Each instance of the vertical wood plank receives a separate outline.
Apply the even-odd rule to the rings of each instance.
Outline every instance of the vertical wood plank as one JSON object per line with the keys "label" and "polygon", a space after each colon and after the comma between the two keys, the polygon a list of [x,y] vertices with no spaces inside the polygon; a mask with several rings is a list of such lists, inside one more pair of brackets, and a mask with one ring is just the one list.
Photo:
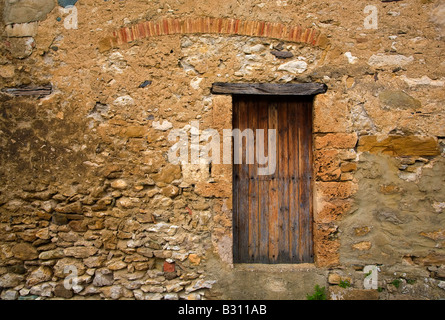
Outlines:
{"label": "vertical wood plank", "polygon": [[[233,261],[236,263],[240,262],[239,247],[239,191],[240,183],[239,168],[240,166],[233,161],[234,150],[235,146],[232,138],[232,159],[233,163],[232,180],[233,189],[232,204],[232,222],[233,250]],[[234,129],[239,127],[239,100],[235,97],[233,97],[232,128]]]}
{"label": "vertical wood plank", "polygon": [[[278,259],[279,248],[278,245],[279,234],[278,223],[278,209],[279,211],[278,202],[278,170],[279,164],[278,149],[278,145],[276,154],[277,164],[277,169],[274,174],[271,175],[271,179],[269,185],[269,263],[276,263]],[[269,129],[278,129],[278,112],[277,107],[278,107],[276,102],[272,102],[269,106],[269,116],[268,125]]]}
{"label": "vertical wood plank", "polygon": [[[248,213],[249,217],[249,248],[248,253],[250,262],[257,262],[258,256],[258,231],[259,227],[258,214],[258,185],[257,164],[254,156],[254,163],[247,165],[248,169],[248,193],[249,209]],[[255,133],[258,126],[258,99],[250,99],[247,104],[248,110],[248,123],[247,128],[251,129]],[[255,155],[255,144],[253,140],[249,146],[247,146],[249,154]]]}
{"label": "vertical wood plank", "polygon": [[[259,247],[259,257],[258,261],[262,263],[268,263],[269,243],[269,188],[270,178],[268,175],[259,176]],[[269,109],[267,100],[263,99],[259,102],[258,113],[258,128],[263,129],[264,131],[264,156],[268,157],[268,129]]]}
{"label": "vertical wood plank", "polygon": [[289,249],[289,241],[288,237],[289,231],[289,173],[288,142],[289,138],[288,133],[289,133],[288,126],[288,116],[287,103],[280,99],[278,109],[278,153],[279,157],[278,164],[278,203],[279,209],[278,214],[279,242],[278,240],[279,253],[278,262],[283,263],[289,262],[289,257],[288,253]]}
{"label": "vertical wood plank", "polygon": [[300,235],[299,230],[299,178],[298,174],[299,162],[298,141],[299,143],[298,128],[298,120],[300,116],[301,110],[300,106],[296,102],[292,101],[289,104],[288,120],[289,130],[289,180],[289,226],[289,258],[292,263],[299,263],[298,249],[299,251],[298,240]]}
{"label": "vertical wood plank", "polygon": [[301,237],[300,238],[299,250],[300,262],[311,262],[311,256],[310,249],[312,245],[312,239],[310,230],[311,226],[310,220],[311,214],[311,208],[310,204],[311,200],[311,166],[310,161],[312,148],[311,141],[312,137],[311,130],[311,122],[309,118],[311,117],[311,106],[308,102],[304,101],[301,105],[302,112],[299,121],[299,133],[300,137],[299,141],[300,145],[299,150],[300,154],[299,159],[300,193],[299,191],[300,211],[300,217],[299,215]]}

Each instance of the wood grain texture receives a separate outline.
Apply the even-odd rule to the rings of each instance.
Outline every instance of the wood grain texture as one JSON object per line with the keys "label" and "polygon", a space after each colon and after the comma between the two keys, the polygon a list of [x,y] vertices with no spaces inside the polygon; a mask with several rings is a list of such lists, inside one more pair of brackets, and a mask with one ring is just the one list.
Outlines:
{"label": "wood grain texture", "polygon": [[267,83],[229,83],[217,82],[212,85],[211,92],[214,94],[228,94],[251,95],[271,95],[278,96],[276,95],[293,96],[309,96],[324,93],[327,91],[327,86],[322,83],[296,83],[298,84],[290,83],[283,84]]}

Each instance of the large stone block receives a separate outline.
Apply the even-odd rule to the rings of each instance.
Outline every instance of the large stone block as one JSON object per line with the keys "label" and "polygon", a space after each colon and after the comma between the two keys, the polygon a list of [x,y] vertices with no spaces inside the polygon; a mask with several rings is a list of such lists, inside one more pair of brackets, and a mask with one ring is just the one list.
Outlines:
{"label": "large stone block", "polygon": [[356,133],[330,133],[325,135],[317,135],[314,139],[314,148],[317,149],[333,148],[336,149],[346,149],[355,148],[358,138]]}
{"label": "large stone block", "polygon": [[318,267],[331,267],[339,265],[339,255],[340,241],[335,235],[337,232],[337,227],[330,224],[323,224],[314,224],[314,244],[315,262]]}
{"label": "large stone block", "polygon": [[27,278],[27,283],[26,281],[27,286],[33,286],[40,283],[51,280],[53,273],[51,268],[47,266],[40,266],[40,267],[30,273],[30,274]]}
{"label": "large stone block", "polygon": [[386,107],[390,109],[410,109],[415,110],[421,108],[421,102],[402,91],[383,90],[379,95],[379,98],[382,104]]}
{"label": "large stone block", "polygon": [[34,37],[37,35],[38,23],[39,22],[31,22],[29,23],[12,24],[5,26],[5,30],[7,37]]}
{"label": "large stone block", "polygon": [[208,197],[227,198],[231,196],[232,192],[232,184],[224,181],[219,181],[221,182],[214,183],[202,182],[198,182],[195,187],[195,192],[199,195],[203,196],[204,197]]}
{"label": "large stone block", "polygon": [[358,188],[357,184],[350,181],[344,182],[316,182],[316,189],[317,195],[326,200],[339,199],[346,199],[352,196],[356,192]]}
{"label": "large stone block", "polygon": [[316,178],[323,181],[335,181],[340,177],[341,173],[340,165],[340,161],[338,157],[338,151],[334,149],[329,150],[317,150],[314,154],[314,162]]}
{"label": "large stone block", "polygon": [[22,260],[30,260],[37,259],[38,257],[38,253],[37,249],[30,244],[26,243],[19,243],[12,248],[12,252],[15,258]]}
{"label": "large stone block", "polygon": [[413,136],[389,136],[381,140],[376,136],[363,136],[359,139],[358,150],[360,152],[380,153],[393,156],[435,156],[440,154],[440,150],[438,142],[435,137]]}
{"label": "large stone block", "polygon": [[314,115],[313,132],[318,133],[331,132],[346,132],[349,127],[348,110],[348,106],[346,101],[340,100],[330,96],[326,95],[317,95],[314,100]]}
{"label": "large stone block", "polygon": [[12,57],[19,59],[24,59],[30,56],[32,53],[35,46],[36,45],[33,37],[17,37],[15,38],[9,38],[6,44],[6,49],[8,50]]}
{"label": "large stone block", "polygon": [[376,68],[397,66],[400,67],[407,65],[413,62],[415,57],[411,56],[407,57],[408,56],[400,55],[387,55],[380,53],[371,56],[368,61],[368,64]]}
{"label": "large stone block", "polygon": [[92,247],[82,247],[78,246],[80,247],[71,247],[64,249],[64,254],[67,256],[72,256],[76,258],[87,258],[93,255],[98,251],[96,248]]}
{"label": "large stone block", "polygon": [[25,23],[35,21],[41,21],[45,19],[48,13],[52,11],[55,6],[54,0],[6,0],[5,4],[4,15],[4,21],[6,24],[15,23]]}
{"label": "large stone block", "polygon": [[25,276],[11,273],[6,273],[0,277],[0,287],[4,288],[8,288],[17,286],[24,281],[24,277]]}
{"label": "large stone block", "polygon": [[170,184],[171,183],[176,179],[179,179],[181,176],[181,167],[178,165],[168,164],[160,170],[160,172],[153,175],[152,178],[155,182]]}
{"label": "large stone block", "polygon": [[323,202],[317,206],[317,210],[314,213],[314,221],[318,223],[329,223],[333,221],[340,220],[344,214],[348,212],[351,208],[351,204],[350,200],[337,200],[335,201]]}

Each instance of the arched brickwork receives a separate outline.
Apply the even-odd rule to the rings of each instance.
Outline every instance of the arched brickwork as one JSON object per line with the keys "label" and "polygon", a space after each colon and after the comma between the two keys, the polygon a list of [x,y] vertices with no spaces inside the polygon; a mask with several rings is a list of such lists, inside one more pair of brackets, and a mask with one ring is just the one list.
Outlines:
{"label": "arched brickwork", "polygon": [[166,18],[155,21],[148,21],[139,23],[129,27],[124,27],[114,31],[112,36],[105,38],[101,40],[101,47],[107,49],[136,40],[167,35],[182,34],[208,34],[237,35],[257,37],[262,37],[278,39],[290,42],[305,43],[313,46],[326,47],[328,43],[327,37],[314,28],[305,28],[299,25],[295,26],[288,26],[281,23],[224,18],[199,17],[182,19]]}

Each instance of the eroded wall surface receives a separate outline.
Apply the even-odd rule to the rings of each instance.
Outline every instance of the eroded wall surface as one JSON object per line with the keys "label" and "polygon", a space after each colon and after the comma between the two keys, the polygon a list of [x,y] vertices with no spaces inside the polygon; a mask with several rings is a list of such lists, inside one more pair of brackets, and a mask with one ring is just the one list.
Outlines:
{"label": "eroded wall surface", "polygon": [[[391,299],[395,298],[436,299],[445,297],[445,162],[444,157],[445,121],[444,2],[423,0],[391,1],[223,1],[98,1],[6,0],[0,7],[3,14],[0,67],[0,177],[0,287],[2,299],[66,298],[151,299],[258,298],[304,298],[316,283],[327,287],[332,299]],[[230,164],[171,164],[167,155],[174,142],[168,138],[173,129],[180,129],[189,136],[199,122],[199,129],[231,129],[231,96],[210,93],[214,82],[325,83],[329,91],[314,98],[314,265],[284,270],[268,267],[241,269],[232,266],[232,168]],[[371,289],[366,283],[370,266],[378,267],[378,279]],[[255,271],[265,284],[260,286],[248,285]]]}

